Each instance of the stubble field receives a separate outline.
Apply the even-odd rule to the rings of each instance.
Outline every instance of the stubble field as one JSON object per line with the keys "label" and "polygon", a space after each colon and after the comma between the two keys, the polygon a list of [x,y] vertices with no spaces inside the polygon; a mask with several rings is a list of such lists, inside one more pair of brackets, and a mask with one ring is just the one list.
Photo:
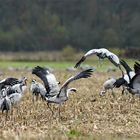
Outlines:
{"label": "stubble field", "polygon": [[[56,114],[52,117],[51,111],[47,108],[47,103],[39,99],[38,101],[33,104],[32,100],[32,96],[29,90],[30,84],[33,77],[39,81],[41,80],[30,73],[32,72],[28,70],[22,70],[20,71],[2,71],[1,79],[10,76],[20,78],[18,77],[26,76],[28,79],[28,87],[27,91],[23,97],[20,106],[20,111],[17,115],[17,111],[18,110],[14,109],[13,115],[9,115],[8,119],[5,121],[5,114],[0,113],[0,139],[6,139],[4,140],[13,139],[31,140],[36,139],[84,139],[105,140],[139,139],[140,135],[140,103],[139,98],[135,97],[135,100],[130,100],[129,94],[121,96],[121,89],[115,89],[115,97],[114,99],[110,93],[103,97],[98,96],[100,91],[101,91],[103,82],[110,77],[114,76],[118,76],[121,74],[118,72],[109,72],[111,73],[103,72],[94,72],[91,78],[86,79],[82,79],[78,81],[73,82],[69,87],[76,87],[78,92],[70,95],[69,99],[61,108],[61,120],[59,120],[58,115],[58,105],[51,105],[55,113]],[[54,72],[58,80],[62,83],[69,77],[76,73],[74,72],[71,73],[63,70],[58,70]]]}

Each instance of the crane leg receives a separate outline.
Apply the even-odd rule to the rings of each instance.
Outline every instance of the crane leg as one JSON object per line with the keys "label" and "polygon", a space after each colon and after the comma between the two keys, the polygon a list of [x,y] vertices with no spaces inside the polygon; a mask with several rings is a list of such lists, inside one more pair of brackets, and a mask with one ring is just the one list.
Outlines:
{"label": "crane leg", "polygon": [[123,88],[122,91],[122,95],[124,95],[125,91],[125,87],[121,87]]}
{"label": "crane leg", "polygon": [[36,97],[36,101],[38,101],[39,94],[37,92]]}
{"label": "crane leg", "polygon": [[113,89],[111,89],[113,97],[114,99],[115,97],[115,95]]}
{"label": "crane leg", "polygon": [[34,104],[34,95],[32,95],[32,101]]}
{"label": "crane leg", "polygon": [[8,110],[6,110],[6,120],[7,122],[8,114]]}
{"label": "crane leg", "polygon": [[59,122],[61,118],[61,112],[60,107],[61,109],[61,104],[59,104],[58,112],[59,110],[58,114],[59,112]]}
{"label": "crane leg", "polygon": [[54,114],[54,113],[50,106],[48,102],[47,101],[47,105],[51,112],[52,112],[52,117]]}

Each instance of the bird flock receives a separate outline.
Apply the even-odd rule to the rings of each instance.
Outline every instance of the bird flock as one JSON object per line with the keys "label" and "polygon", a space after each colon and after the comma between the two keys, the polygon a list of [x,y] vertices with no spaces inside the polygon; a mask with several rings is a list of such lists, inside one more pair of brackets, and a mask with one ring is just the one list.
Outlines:
{"label": "bird flock", "polygon": [[[47,102],[48,107],[54,116],[54,112],[51,107],[50,104],[55,103],[53,104],[58,104],[59,117],[60,119],[60,109],[61,105],[69,99],[69,95],[78,91],[75,87],[69,88],[70,83],[77,80],[91,77],[94,70],[90,68],[81,71],[75,75],[69,78],[62,84],[57,80],[55,76],[48,68],[44,68],[39,66],[37,66],[32,69],[32,74],[35,75],[42,80],[42,84],[33,78],[30,85],[30,91],[32,94],[32,99],[33,103],[38,100],[40,96],[42,100],[43,101]],[[99,96],[104,96],[108,90],[111,90],[112,92],[113,97],[115,97],[115,94],[113,90],[115,88],[121,88],[122,90],[122,94],[124,94],[126,90],[133,95],[140,95],[140,64],[137,62],[135,62],[133,69],[123,60],[118,58],[118,56],[108,50],[104,48],[99,48],[101,49],[94,49],[90,50],[82,56],[82,58],[76,63],[74,67],[76,68],[80,67],[81,63],[86,60],[86,58],[92,55],[96,55],[100,58],[98,60],[107,58],[110,62],[120,69],[121,73],[122,73],[120,77],[116,78],[110,78],[106,81],[103,83],[103,87],[100,93],[99,92]],[[2,112],[6,111],[6,119],[8,115],[9,110],[10,111],[12,112],[13,108],[17,108],[17,113],[19,110],[19,104],[21,100],[24,95],[27,88],[27,78],[23,77],[20,79],[10,77],[0,81],[0,108]],[[123,70],[124,68],[125,72]]]}

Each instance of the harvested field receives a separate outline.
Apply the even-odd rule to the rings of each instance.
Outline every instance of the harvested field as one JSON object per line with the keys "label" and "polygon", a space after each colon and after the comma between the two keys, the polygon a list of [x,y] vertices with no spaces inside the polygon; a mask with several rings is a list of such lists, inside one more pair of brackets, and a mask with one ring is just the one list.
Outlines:
{"label": "harvested field", "polygon": [[[5,114],[0,113],[0,139],[6,139],[4,140],[15,139],[30,140],[37,139],[86,139],[103,140],[101,139],[112,140],[139,139],[140,135],[140,101],[138,97],[135,97],[135,99],[130,101],[131,95],[121,95],[121,89],[115,89],[115,97],[114,99],[110,93],[103,97],[99,97],[99,93],[102,88],[103,82],[110,77],[118,75],[119,77],[120,73],[116,72],[107,73],[105,72],[94,72],[91,78],[86,79],[82,79],[78,81],[73,82],[69,87],[76,87],[78,91],[77,93],[70,95],[69,99],[61,108],[61,120],[58,119],[58,114],[57,105],[51,105],[51,106],[55,112],[55,116],[52,117],[51,112],[47,107],[47,103],[39,100],[33,104],[31,94],[28,88],[27,92],[23,98],[20,105],[20,113],[17,114],[16,107],[14,110],[13,115],[9,115],[8,119],[5,121]],[[1,79],[9,76],[16,77],[26,76],[28,79],[28,86],[29,88],[32,79],[35,78],[40,81],[38,78],[31,74],[31,72],[26,70],[22,71],[18,71],[12,72],[6,71],[2,71]],[[57,78],[62,84],[70,75],[74,74],[62,70],[55,72]]]}

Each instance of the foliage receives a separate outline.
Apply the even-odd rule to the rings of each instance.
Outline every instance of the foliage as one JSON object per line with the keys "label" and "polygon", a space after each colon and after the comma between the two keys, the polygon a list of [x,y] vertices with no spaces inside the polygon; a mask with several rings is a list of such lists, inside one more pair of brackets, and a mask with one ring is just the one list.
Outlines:
{"label": "foliage", "polygon": [[138,0],[120,0],[87,0],[89,1],[81,0],[70,0],[72,1],[64,0],[26,0],[22,1],[16,0],[6,0],[4,1],[0,0],[0,20],[1,18],[0,27],[0,51],[29,51],[52,50],[60,50],[69,45],[78,50],[87,50],[91,48],[95,48],[104,47],[108,48],[117,47],[121,48],[128,47],[139,47],[140,43],[140,37],[139,39],[140,31],[140,1]]}
{"label": "foliage", "polygon": [[79,137],[81,135],[80,132],[76,131],[78,130],[72,129],[68,132],[67,136],[68,134],[68,137]]}
{"label": "foliage", "polygon": [[76,54],[76,50],[73,48],[71,47],[73,46],[67,45],[65,48],[64,47],[61,53],[62,53],[62,58],[63,56],[65,60],[69,61],[73,61]]}
{"label": "foliage", "polygon": [[128,48],[130,49],[127,48],[124,53],[124,56],[128,58],[131,58],[129,57],[134,58],[136,59],[139,58],[140,61],[140,48]]}

